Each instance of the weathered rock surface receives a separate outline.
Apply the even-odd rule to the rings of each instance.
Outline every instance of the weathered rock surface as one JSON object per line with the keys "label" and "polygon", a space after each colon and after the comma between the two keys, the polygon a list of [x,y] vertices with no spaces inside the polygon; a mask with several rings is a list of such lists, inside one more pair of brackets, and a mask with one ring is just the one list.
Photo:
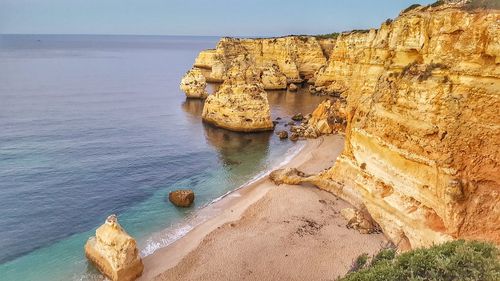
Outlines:
{"label": "weathered rock surface", "polygon": [[339,35],[327,66],[319,72],[314,85],[330,93],[340,93],[347,98],[347,122],[345,150],[332,169],[320,174],[314,181],[318,186],[331,191],[358,206],[365,206],[373,218],[396,244],[418,247],[457,238],[490,240],[500,245],[500,114],[500,12],[496,10],[481,10],[471,11],[443,5],[436,7],[418,7],[401,15],[393,21],[384,23],[380,29]]}
{"label": "weathered rock surface", "polygon": [[[302,180],[313,183],[340,196],[360,208],[365,208],[395,244],[418,247],[453,239],[484,239],[500,244],[500,149],[500,40],[500,10],[472,10],[463,8],[463,1],[447,3],[437,6],[421,6],[404,12],[396,19],[383,23],[379,29],[342,33],[338,37],[322,41],[315,38],[293,37],[269,39],[222,39],[215,50],[204,51],[194,64],[207,68],[209,78],[225,81],[233,60],[241,53],[250,57],[257,73],[270,64],[276,64],[289,83],[307,79],[314,93],[345,99],[346,104],[321,105],[307,123],[292,127],[291,141],[306,136],[313,137],[328,132],[340,131],[345,126],[346,143],[344,152],[331,169]],[[338,122],[328,122],[329,116],[339,117]]]}
{"label": "weathered rock surface", "polygon": [[287,78],[279,69],[277,65],[272,65],[268,67],[267,67],[262,70],[261,77],[262,83],[265,90],[275,90],[286,89],[287,87]]}
{"label": "weathered rock surface", "polygon": [[306,181],[305,179],[306,175],[302,172],[298,170],[295,168],[287,168],[283,169],[280,169],[273,171],[270,173],[269,177],[276,185],[287,184],[296,185]]}
{"label": "weathered rock surface", "polygon": [[281,139],[287,139],[288,137],[288,132],[286,131],[281,131],[277,133],[278,137]]}
{"label": "weathered rock surface", "polygon": [[185,92],[186,96],[189,98],[198,98],[205,99],[208,95],[206,88],[207,83],[205,78],[203,75],[201,70],[197,68],[193,68],[187,72],[181,81],[180,85],[180,89]]}
{"label": "weathered rock surface", "polygon": [[365,212],[365,213],[359,210],[351,208],[345,208],[340,211],[341,214],[347,221],[346,227],[358,230],[360,233],[365,234],[377,233],[381,231],[378,226],[371,218],[369,214]]}
{"label": "weathered rock surface", "polygon": [[178,207],[187,207],[191,206],[195,199],[195,195],[193,191],[193,190],[188,189],[186,190],[176,190],[169,193],[169,201],[173,204]]}
{"label": "weathered rock surface", "polygon": [[134,280],[142,274],[143,268],[143,264],[138,251],[135,240],[125,232],[119,224],[115,215],[112,215],[107,218],[105,223],[96,230],[96,236],[89,238],[85,246],[85,253],[87,257],[105,276],[114,281],[125,281]]}
{"label": "weathered rock surface", "polygon": [[302,114],[303,113],[298,113],[296,114],[290,118],[294,121],[302,121],[304,118]]}
{"label": "weathered rock surface", "polygon": [[249,56],[242,55],[233,60],[231,68],[227,71],[225,81],[215,94],[211,95],[206,99],[202,113],[202,117],[204,121],[229,130],[247,132],[272,130],[274,127],[271,117],[270,109],[267,95],[260,81],[259,72],[253,67],[253,62]]}
{"label": "weathered rock surface", "polygon": [[318,106],[313,112],[307,122],[307,126],[312,128],[318,136],[341,132],[344,132],[347,123],[346,119],[347,115],[346,108],[346,102],[339,99],[334,100],[327,99],[318,105]]}
{"label": "weathered rock surface", "polygon": [[296,92],[298,90],[298,86],[296,84],[292,83],[291,83],[288,88],[288,90],[292,92]]}
{"label": "weathered rock surface", "polygon": [[208,69],[204,74],[209,82],[223,82],[226,78],[226,73],[231,66],[233,60],[240,55],[248,55],[254,63],[254,66],[258,72],[262,72],[271,65],[276,65],[278,71],[285,76],[288,82],[299,82],[313,77],[320,67],[326,65],[327,59],[319,42],[315,37],[297,36],[287,36],[289,37],[258,39],[223,38],[219,41],[215,50],[207,50],[200,52],[193,66]]}

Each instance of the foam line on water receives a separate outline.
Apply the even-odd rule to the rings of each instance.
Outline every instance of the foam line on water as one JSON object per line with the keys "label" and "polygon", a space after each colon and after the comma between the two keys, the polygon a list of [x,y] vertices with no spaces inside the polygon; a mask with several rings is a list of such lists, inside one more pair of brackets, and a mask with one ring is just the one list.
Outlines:
{"label": "foam line on water", "polygon": [[288,149],[285,154],[285,158],[276,165],[271,165],[271,167],[262,171],[245,183],[233,190],[227,192],[202,206],[192,215],[188,217],[181,222],[173,225],[158,233],[154,234],[146,240],[146,245],[141,249],[140,253],[141,257],[149,256],[159,249],[166,247],[184,236],[195,227],[199,225],[211,217],[204,217],[200,215],[200,211],[209,206],[219,201],[244,187],[254,183],[269,175],[272,171],[281,167],[287,164],[296,156],[300,153],[305,146],[305,141],[304,143],[300,143]]}

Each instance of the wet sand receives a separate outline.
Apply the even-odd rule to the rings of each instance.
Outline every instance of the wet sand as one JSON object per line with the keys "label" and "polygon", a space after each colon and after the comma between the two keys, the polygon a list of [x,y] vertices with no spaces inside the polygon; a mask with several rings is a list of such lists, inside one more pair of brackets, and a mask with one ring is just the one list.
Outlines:
{"label": "wet sand", "polygon": [[[362,253],[375,254],[387,240],[383,234],[361,234],[355,230],[345,228],[346,222],[340,214],[340,210],[351,206],[330,193],[311,186],[276,185],[265,177],[231,194],[211,207],[221,209],[220,214],[196,227],[185,236],[172,244],[143,259],[145,267],[143,275],[139,280],[334,280],[348,271],[354,259]],[[305,146],[285,167],[296,167],[307,173],[316,173],[331,166],[343,148],[343,138],[337,135],[308,140]]]}

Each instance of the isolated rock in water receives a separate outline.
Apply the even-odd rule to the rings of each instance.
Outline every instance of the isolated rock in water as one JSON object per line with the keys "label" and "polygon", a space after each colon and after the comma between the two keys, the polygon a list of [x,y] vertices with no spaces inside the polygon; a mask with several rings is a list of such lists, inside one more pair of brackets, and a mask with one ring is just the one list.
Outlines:
{"label": "isolated rock in water", "polygon": [[303,119],[303,115],[300,113],[298,113],[291,118],[291,119],[295,121],[302,121]]}
{"label": "isolated rock in water", "polygon": [[195,196],[194,192],[191,190],[175,190],[177,191],[170,192],[169,195],[169,199],[175,206],[182,207],[189,207],[194,202]]}
{"label": "isolated rock in water", "polygon": [[288,132],[286,131],[281,131],[277,133],[278,137],[281,139],[287,139],[288,137]]}
{"label": "isolated rock in water", "polygon": [[267,94],[264,90],[259,76],[252,63],[246,56],[239,56],[233,63],[232,67],[227,73],[226,79],[215,94],[209,96],[205,102],[202,114],[203,120],[216,126],[235,131],[247,132],[273,130],[274,128],[271,116]]}
{"label": "isolated rock in water", "polygon": [[341,210],[341,214],[347,221],[347,227],[352,228],[358,231],[363,234],[375,233],[380,232],[378,226],[374,223],[372,223],[372,219],[368,217],[368,214],[364,214],[360,211],[352,208],[346,208]]}
{"label": "isolated rock in water", "polygon": [[203,110],[202,117],[204,121],[208,122],[220,127],[235,131],[247,132],[272,130],[274,126],[271,120],[270,110],[267,95],[261,85],[257,84],[247,84],[233,85],[224,83],[215,94],[208,97],[205,103]]}
{"label": "isolated rock in water", "polygon": [[267,67],[262,71],[261,78],[263,86],[265,90],[273,90],[286,89],[287,85],[287,78],[279,69],[277,65],[273,64],[272,66]]}
{"label": "isolated rock in water", "polygon": [[298,90],[298,86],[296,84],[292,83],[288,86],[288,90],[292,92],[294,92]]}
{"label": "isolated rock in water", "polygon": [[114,281],[125,281],[134,280],[143,274],[143,264],[138,251],[135,240],[125,232],[123,228],[118,223],[116,215],[110,215],[106,220],[106,222],[96,230],[96,236],[89,238],[85,246],[85,253],[87,257],[105,276]]}
{"label": "isolated rock in water", "polygon": [[180,89],[185,92],[186,96],[189,98],[198,98],[205,99],[208,95],[206,88],[206,79],[202,74],[201,69],[193,68],[187,72],[181,81],[180,85]]}

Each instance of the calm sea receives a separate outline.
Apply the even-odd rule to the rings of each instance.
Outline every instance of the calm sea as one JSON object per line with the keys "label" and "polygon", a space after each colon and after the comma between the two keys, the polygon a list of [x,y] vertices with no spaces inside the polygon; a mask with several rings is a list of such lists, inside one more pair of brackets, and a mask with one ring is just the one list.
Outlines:
{"label": "calm sea", "polygon": [[[122,226],[138,240],[143,256],[171,242],[187,231],[186,222],[201,208],[227,192],[234,189],[281,162],[295,147],[290,141],[281,141],[272,133],[240,134],[204,125],[200,117],[203,104],[197,100],[187,100],[178,87],[181,77],[191,66],[199,51],[214,47],[219,38],[205,37],[144,36],[0,35],[0,280],[81,280],[100,279],[99,275],[83,256],[83,245],[109,214],[117,213]],[[293,94],[274,90],[268,93],[274,117],[288,117],[297,112],[310,112],[322,99],[306,93]],[[168,192],[179,188],[192,188],[197,195],[195,205],[187,209],[174,208],[167,200]]]}

